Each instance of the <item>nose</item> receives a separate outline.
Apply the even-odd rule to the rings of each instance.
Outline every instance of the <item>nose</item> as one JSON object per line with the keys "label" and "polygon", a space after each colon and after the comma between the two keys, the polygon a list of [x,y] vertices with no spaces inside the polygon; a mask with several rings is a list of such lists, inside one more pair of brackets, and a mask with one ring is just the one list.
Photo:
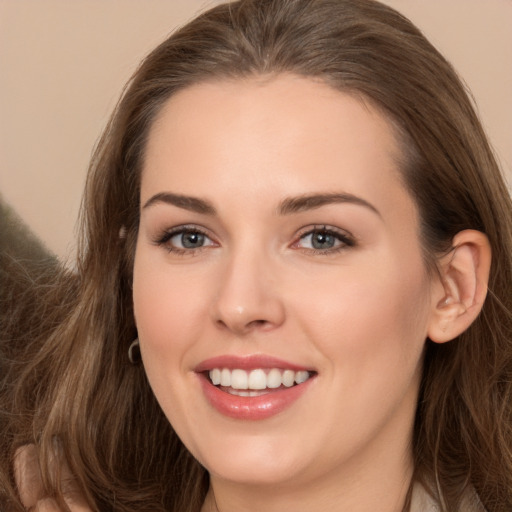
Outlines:
{"label": "nose", "polygon": [[272,263],[271,258],[254,252],[247,251],[233,255],[225,264],[224,271],[219,279],[219,291],[213,306],[213,320],[219,328],[228,330],[237,335],[241,336],[258,331],[269,331],[280,326],[285,321],[285,309],[280,290],[281,283],[277,277],[278,271]]}

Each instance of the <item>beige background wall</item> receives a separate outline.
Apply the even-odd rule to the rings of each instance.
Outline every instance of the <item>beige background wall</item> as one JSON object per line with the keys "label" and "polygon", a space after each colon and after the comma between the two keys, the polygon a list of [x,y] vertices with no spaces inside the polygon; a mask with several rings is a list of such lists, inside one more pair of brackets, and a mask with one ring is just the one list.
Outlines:
{"label": "beige background wall", "polygon": [[[64,259],[74,253],[74,229],[88,160],[93,146],[124,84],[141,58],[176,26],[183,23],[213,1],[199,0],[0,0],[0,192],[50,248]],[[511,183],[512,176],[512,0],[385,0],[413,20],[456,67],[474,94],[483,120]]]}

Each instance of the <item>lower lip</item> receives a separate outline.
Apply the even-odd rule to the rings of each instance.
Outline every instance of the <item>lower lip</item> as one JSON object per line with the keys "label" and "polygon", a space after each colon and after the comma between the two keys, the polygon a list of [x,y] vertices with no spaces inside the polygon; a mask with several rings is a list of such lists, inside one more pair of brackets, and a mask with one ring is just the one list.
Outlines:
{"label": "lower lip", "polygon": [[266,419],[278,414],[290,406],[302,396],[309,386],[314,377],[311,377],[303,383],[287,388],[275,390],[263,395],[252,397],[248,397],[233,395],[219,389],[210,382],[207,377],[202,374],[198,374],[200,379],[203,392],[210,404],[219,412],[225,416],[240,420],[261,420]]}

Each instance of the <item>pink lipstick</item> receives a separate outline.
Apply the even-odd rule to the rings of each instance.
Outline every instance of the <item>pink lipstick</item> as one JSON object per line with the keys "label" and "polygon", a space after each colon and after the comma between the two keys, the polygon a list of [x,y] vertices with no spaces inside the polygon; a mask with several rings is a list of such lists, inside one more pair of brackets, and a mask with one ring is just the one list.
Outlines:
{"label": "pink lipstick", "polygon": [[203,392],[207,400],[217,411],[226,416],[242,420],[260,420],[268,418],[277,414],[289,407],[305,393],[316,376],[314,370],[279,359],[264,355],[257,355],[242,357],[227,355],[209,359],[201,363],[195,370],[200,380]]}

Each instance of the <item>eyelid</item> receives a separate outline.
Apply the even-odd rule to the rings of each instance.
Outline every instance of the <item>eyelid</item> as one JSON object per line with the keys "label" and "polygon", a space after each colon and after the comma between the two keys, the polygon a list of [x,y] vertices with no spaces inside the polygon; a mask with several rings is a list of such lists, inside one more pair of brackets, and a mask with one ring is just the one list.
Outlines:
{"label": "eyelid", "polygon": [[[303,251],[310,254],[329,254],[341,251],[347,249],[356,245],[356,238],[349,231],[331,225],[323,224],[316,224],[301,228],[290,245],[291,248]],[[217,247],[220,245],[210,231],[201,226],[194,224],[184,224],[162,230],[153,238],[152,242],[158,246],[162,246],[168,250],[168,252],[180,255],[192,255],[200,251],[213,247]],[[334,236],[339,243],[332,248],[320,249],[304,247],[300,247],[300,242],[306,237],[316,232],[322,232]],[[199,233],[208,239],[210,243],[199,247],[191,248],[184,248],[169,244],[169,241],[175,236],[182,234],[187,232],[192,233]]]}
{"label": "eyelid", "polygon": [[[292,247],[309,253],[324,254],[330,254],[341,251],[356,245],[356,239],[349,231],[333,226],[325,224],[321,224],[319,225],[314,225],[305,227],[300,230],[291,246]],[[316,232],[324,232],[337,238],[341,243],[334,247],[326,249],[320,249],[300,247],[299,244],[306,236],[311,235]]]}
{"label": "eyelid", "polygon": [[[200,251],[213,246],[218,246],[218,243],[208,230],[200,226],[193,224],[185,224],[162,230],[153,238],[153,243],[158,246],[161,246],[167,249],[169,253],[192,255]],[[209,239],[213,243],[195,248],[183,248],[169,245],[168,243],[173,237],[186,232],[194,233],[198,233]]]}

